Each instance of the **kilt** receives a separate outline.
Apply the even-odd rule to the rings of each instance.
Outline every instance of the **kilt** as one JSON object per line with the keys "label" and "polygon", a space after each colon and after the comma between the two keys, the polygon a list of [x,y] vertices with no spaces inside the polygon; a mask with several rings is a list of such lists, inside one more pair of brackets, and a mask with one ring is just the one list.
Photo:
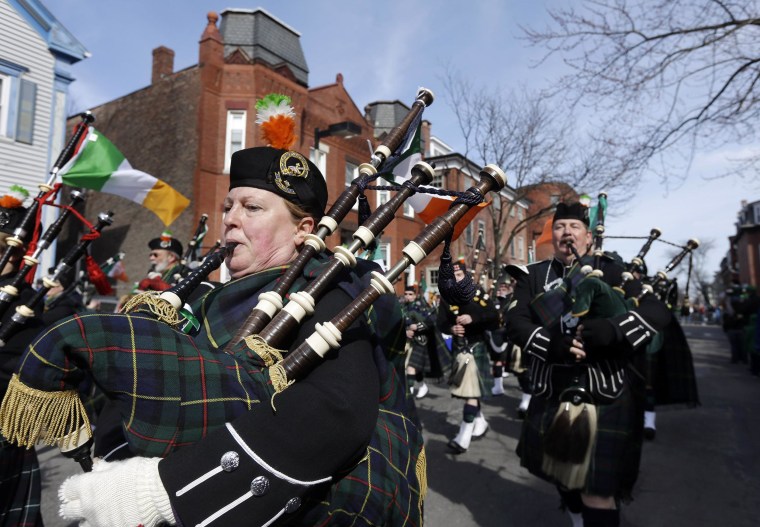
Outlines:
{"label": "kilt", "polygon": [[[598,422],[596,441],[591,454],[591,460],[586,482],[581,492],[601,496],[611,496],[626,501],[631,499],[632,488],[638,476],[643,436],[644,388],[641,378],[629,371],[626,377],[626,386],[619,398],[612,403],[597,406]],[[517,449],[522,465],[535,475],[552,483],[557,483],[553,478],[546,475],[542,470],[543,458],[543,441],[544,435],[551,424],[560,405],[558,399],[534,396],[531,400],[523,426],[520,440]]]}
{"label": "kilt", "polygon": [[489,356],[488,351],[484,342],[480,341],[470,345],[469,348],[470,353],[457,353],[454,359],[457,368],[463,365],[467,358],[471,359],[467,365],[463,381],[459,387],[453,387],[451,390],[451,396],[466,399],[473,398],[482,399],[490,396],[490,389],[486,390],[484,379],[491,380]]}
{"label": "kilt", "polygon": [[17,526],[43,526],[40,508],[41,494],[41,478],[38,460],[34,449],[28,449],[11,445],[0,436],[0,526],[6,527]]}

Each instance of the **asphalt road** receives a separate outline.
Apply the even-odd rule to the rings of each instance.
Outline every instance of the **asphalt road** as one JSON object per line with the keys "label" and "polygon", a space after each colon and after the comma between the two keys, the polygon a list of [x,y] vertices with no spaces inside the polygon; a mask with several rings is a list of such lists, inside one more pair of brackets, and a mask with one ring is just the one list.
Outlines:
{"label": "asphalt road", "polygon": [[[634,491],[634,501],[622,509],[622,526],[627,527],[757,527],[760,522],[760,379],[749,374],[746,365],[730,365],[727,340],[718,326],[684,326],[693,354],[702,406],[692,409],[659,409],[656,440],[645,443],[639,480]],[[426,525],[434,527],[509,526],[570,527],[570,521],[558,507],[559,500],[553,487],[534,477],[521,467],[514,452],[521,425],[515,414],[520,395],[514,377],[504,380],[508,395],[488,400],[484,405],[484,413],[491,427],[486,437],[473,443],[467,453],[457,456],[447,453],[446,442],[457,433],[462,402],[450,398],[444,385],[430,384],[430,393],[418,405],[426,436],[429,492],[425,507]],[[74,462],[64,459],[53,450],[42,448],[40,454],[43,476],[43,514],[47,527],[71,526],[57,516],[56,492],[61,482],[67,475],[80,471]]]}

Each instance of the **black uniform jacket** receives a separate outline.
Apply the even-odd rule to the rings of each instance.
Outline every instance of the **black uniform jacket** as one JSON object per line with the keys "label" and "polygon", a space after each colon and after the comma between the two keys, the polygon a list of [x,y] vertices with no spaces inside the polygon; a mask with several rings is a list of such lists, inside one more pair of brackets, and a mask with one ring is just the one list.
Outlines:
{"label": "black uniform jacket", "polygon": [[[268,402],[253,405],[250,411],[212,432],[203,441],[180,449],[162,460],[159,465],[159,472],[180,525],[268,525],[277,518],[285,519],[299,508],[305,495],[319,485],[331,482],[334,476],[354,465],[364,454],[378,415],[379,377],[366,327],[356,323],[343,333],[340,350],[329,352],[326,360],[304,379],[295,383],[274,398],[275,412]],[[353,299],[344,291],[335,287],[317,303],[314,315],[301,325],[289,348],[293,349],[313,333],[315,323],[329,321]]]}
{"label": "black uniform jacket", "polygon": [[[541,293],[557,287],[568,272],[568,268],[555,258],[523,266],[516,266],[520,272],[515,272],[516,282],[513,298],[508,311],[507,335],[512,341],[530,355],[542,361],[547,359],[550,342],[565,335],[574,335],[579,321],[566,314],[555,328],[542,328],[530,307],[531,301]],[[651,340],[654,335],[668,323],[670,314],[666,306],[650,293],[643,296],[638,306],[624,315],[609,319],[617,329],[628,351],[641,350]],[[612,286],[620,286],[622,267],[609,260],[603,260],[604,280]],[[626,286],[626,296],[638,296],[642,285],[638,282],[628,282]]]}

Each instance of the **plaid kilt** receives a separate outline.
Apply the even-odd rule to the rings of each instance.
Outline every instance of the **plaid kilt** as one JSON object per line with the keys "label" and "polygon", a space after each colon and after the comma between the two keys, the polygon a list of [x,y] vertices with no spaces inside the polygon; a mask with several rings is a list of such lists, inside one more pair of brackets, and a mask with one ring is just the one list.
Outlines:
{"label": "plaid kilt", "polygon": [[[642,380],[635,374],[629,371],[626,377],[626,387],[620,397],[611,404],[597,406],[598,418],[598,430],[586,482],[582,492],[600,496],[612,496],[624,500],[630,500],[633,487],[638,475],[643,437],[644,389]],[[535,475],[552,483],[557,483],[543,472],[543,436],[550,426],[560,405],[558,399],[534,396],[531,400],[523,426],[520,440],[517,449],[522,465]]]}
{"label": "plaid kilt", "polygon": [[[491,394],[490,386],[486,389],[486,378],[489,384],[493,385],[489,355],[486,345],[482,340],[469,345],[470,352],[475,362],[474,374],[469,373],[474,369],[468,368],[468,373],[465,374],[465,379],[458,388],[452,387],[451,392],[451,396],[465,399],[472,398],[477,398],[481,399],[490,398]],[[460,360],[459,357],[462,353],[455,354],[455,364]],[[467,378],[471,376],[478,378],[468,383]]]}
{"label": "plaid kilt", "polygon": [[42,527],[43,523],[40,510],[41,494],[41,478],[38,460],[34,449],[28,449],[11,445],[0,436],[0,527],[16,527],[29,526]]}

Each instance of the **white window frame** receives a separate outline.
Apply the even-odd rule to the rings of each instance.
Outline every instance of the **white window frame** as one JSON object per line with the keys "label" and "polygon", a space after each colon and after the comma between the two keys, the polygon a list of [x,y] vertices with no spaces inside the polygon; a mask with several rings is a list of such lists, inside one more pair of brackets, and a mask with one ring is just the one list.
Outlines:
{"label": "white window frame", "polygon": [[8,125],[10,102],[10,98],[11,84],[12,80],[10,76],[2,73],[0,73],[0,136],[7,136],[8,130]]}
{"label": "white window frame", "polygon": [[519,258],[521,261],[525,261],[525,247],[524,240],[523,236],[518,236],[517,241],[518,239],[518,254]]}
{"label": "white window frame", "polygon": [[[225,144],[224,173],[229,173],[231,161],[231,157],[233,153],[246,147],[246,134],[247,110],[228,110],[227,114]],[[241,132],[241,148],[233,150],[232,141],[232,136],[235,131]],[[236,119],[236,117],[241,117],[241,119]]]}
{"label": "white window frame", "polygon": [[[345,179],[345,188],[350,187],[351,183],[359,174],[359,165],[347,159],[346,158],[344,167]],[[358,198],[352,206],[352,210],[358,210]],[[353,166],[352,173],[349,180],[349,176],[348,172],[349,166]]]}
{"label": "white window frame", "polygon": [[404,216],[410,218],[414,218],[415,214],[414,210],[411,205],[406,202],[404,202],[403,208],[403,212]]}
{"label": "white window frame", "polygon": [[380,250],[381,258],[378,259],[381,260],[380,264],[383,268],[383,272],[386,272],[391,266],[392,245],[391,242],[379,242],[378,247],[379,252]]}
{"label": "white window frame", "polygon": [[315,164],[322,174],[325,179],[327,178],[327,157],[330,151],[330,146],[324,143],[320,143],[318,149],[310,148],[310,152],[309,157],[311,161]]}
{"label": "white window frame", "polygon": [[[390,200],[390,190],[376,190],[376,208],[378,208],[386,203]],[[391,184],[382,178],[378,178],[377,185],[386,186]]]}

